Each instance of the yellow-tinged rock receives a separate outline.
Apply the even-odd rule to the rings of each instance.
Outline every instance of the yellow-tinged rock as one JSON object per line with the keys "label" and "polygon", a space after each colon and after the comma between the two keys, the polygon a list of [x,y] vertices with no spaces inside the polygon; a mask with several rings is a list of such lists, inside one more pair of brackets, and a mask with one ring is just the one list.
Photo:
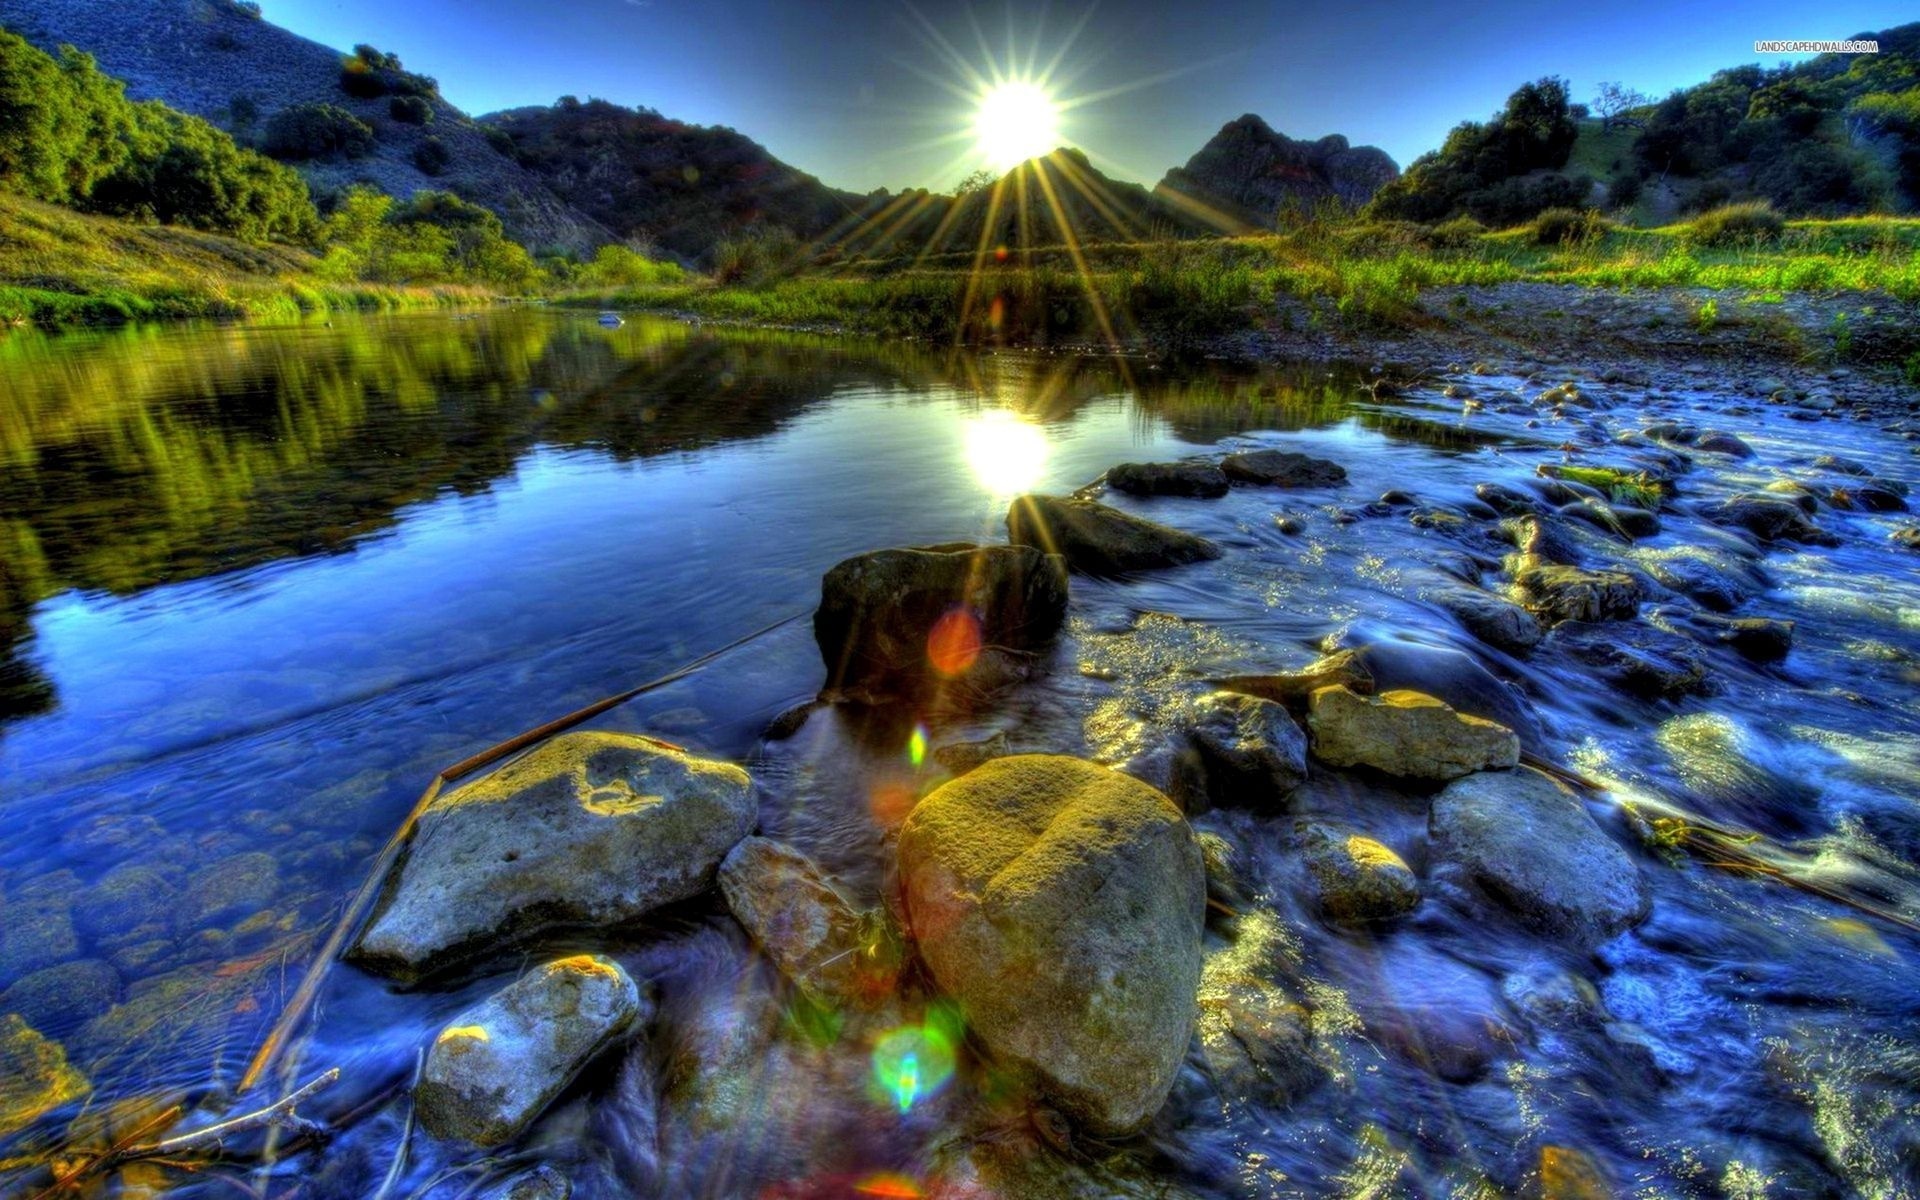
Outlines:
{"label": "yellow-tinged rock", "polygon": [[1611,1200],[1612,1194],[1598,1165],[1588,1154],[1570,1147],[1549,1145],[1540,1150],[1540,1193],[1542,1200]]}
{"label": "yellow-tinged rock", "polygon": [[87,1094],[92,1088],[87,1078],[69,1064],[63,1046],[42,1036],[17,1015],[0,1016],[0,1135],[20,1129],[49,1111]]}

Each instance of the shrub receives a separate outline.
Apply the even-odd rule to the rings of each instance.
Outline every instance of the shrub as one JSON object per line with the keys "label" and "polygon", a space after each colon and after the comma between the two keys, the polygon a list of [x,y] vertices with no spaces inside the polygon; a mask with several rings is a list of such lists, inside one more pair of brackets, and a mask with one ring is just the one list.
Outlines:
{"label": "shrub", "polygon": [[1685,233],[1686,240],[1695,246],[1750,246],[1776,240],[1785,229],[1784,219],[1763,200],[1725,205],[1699,215],[1690,222]]}
{"label": "shrub", "polygon": [[615,288],[678,283],[684,281],[685,273],[678,264],[670,261],[656,261],[625,245],[611,244],[599,248],[591,262],[584,265],[578,273],[578,281],[588,286]]}
{"label": "shrub", "polygon": [[481,131],[490,146],[495,152],[507,157],[514,157],[516,153],[516,144],[511,134],[501,127],[494,125],[480,125]]}
{"label": "shrub", "polygon": [[452,163],[453,155],[441,139],[436,136],[429,135],[414,150],[412,160],[417,168],[429,176],[438,176]]}
{"label": "shrub", "polygon": [[1529,227],[1536,245],[1555,246],[1593,241],[1606,232],[1606,222],[1598,211],[1591,209],[1577,209],[1561,207],[1545,210],[1536,216]]}
{"label": "shrub", "polygon": [[1639,200],[1644,188],[1644,180],[1637,172],[1627,171],[1616,175],[1610,182],[1608,190],[1608,202],[1616,208],[1630,208]]}
{"label": "shrub", "polygon": [[389,114],[396,121],[417,126],[424,126],[430,124],[434,117],[432,106],[425,98],[413,95],[396,95],[389,101]]}
{"label": "shrub", "polygon": [[306,103],[283,109],[267,121],[262,145],[266,153],[289,162],[331,157],[361,157],[371,152],[374,140],[372,128],[343,109],[330,104]]}
{"label": "shrub", "polygon": [[342,66],[339,77],[339,86],[343,92],[360,99],[376,99],[386,94],[387,89],[385,80],[379,72],[368,69],[357,60],[350,59]]}
{"label": "shrub", "polygon": [[1461,216],[1440,223],[1432,229],[1434,244],[1442,248],[1457,249],[1469,247],[1486,231],[1486,227],[1470,216]]}
{"label": "shrub", "polygon": [[721,283],[762,283],[776,274],[789,272],[799,264],[802,248],[798,238],[784,226],[757,227],[742,234],[722,239],[713,249],[714,279]]}

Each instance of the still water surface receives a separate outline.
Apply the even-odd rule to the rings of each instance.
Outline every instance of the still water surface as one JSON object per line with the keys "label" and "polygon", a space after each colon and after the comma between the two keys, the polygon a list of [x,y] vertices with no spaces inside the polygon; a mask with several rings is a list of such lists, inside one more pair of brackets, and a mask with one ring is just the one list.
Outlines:
{"label": "still water surface", "polygon": [[[1074,581],[1074,615],[1053,675],[976,723],[929,730],[936,743],[1005,729],[1016,745],[1125,761],[1149,742],[1176,697],[1206,675],[1297,667],[1328,637],[1397,638],[1470,652],[1535,705],[1548,755],[1638,794],[1792,843],[1825,874],[1913,917],[1920,836],[1920,582],[1878,516],[1823,514],[1845,545],[1768,559],[1772,588],[1744,610],[1797,620],[1794,655],[1774,669],[1716,657],[1717,695],[1658,705],[1606,693],[1565,661],[1510,659],[1475,642],[1420,598],[1457,544],[1398,515],[1347,522],[1340,512],[1396,486],[1443,505],[1554,460],[1569,431],[1446,407],[1372,404],[1344,371],[1149,367],[1054,355],[958,355],[939,349],[635,321],[612,331],[567,313],[353,319],[291,328],[171,328],[0,340],[0,971],[0,1004],[64,1047],[102,1113],[127,1097],[215,1095],[232,1085],[373,856],[436,769],[812,605],[821,573],[844,556],[888,545],[1000,538],[1009,494],[1079,487],[1113,463],[1272,443],[1337,458],[1354,479],[1339,495],[1237,491],[1224,501],[1119,502],[1223,543],[1223,561],[1122,581]],[[1590,957],[1464,918],[1432,899],[1406,928],[1376,939],[1324,928],[1305,907],[1275,820],[1222,812],[1206,820],[1243,846],[1273,949],[1312,981],[1330,1082],[1288,1106],[1184,1083],[1133,1162],[1200,1195],[1469,1195],[1537,1185],[1544,1151],[1575,1147],[1622,1195],[1907,1195],[1920,1142],[1920,947],[1912,933],[1777,885],[1643,858],[1656,886],[1654,919]],[[801,620],[601,719],[751,763],[764,788],[762,826],[820,856],[866,899],[876,897],[903,731],[846,728],[829,713],[777,745],[760,731],[820,685],[818,655]],[[823,1091],[807,1117],[770,1116],[731,1139],[677,1132],[627,1070],[610,1068],[579,1086],[534,1142],[588,1193],[843,1194],[793,1182],[914,1169],[935,1134]],[[338,970],[295,1061],[345,1068],[340,1110],[407,1076],[420,1040],[500,976],[410,995]],[[694,907],[621,945],[630,968],[655,986],[664,1023],[739,1003],[743,939],[722,913]],[[1862,427],[1777,421],[1763,411],[1725,421],[1761,454],[1686,477],[1699,497],[1801,476],[1814,452],[1839,449],[1894,475],[1911,465],[1904,445]],[[1386,788],[1319,787],[1297,805],[1357,822],[1422,868],[1424,804]],[[305,1195],[368,1195],[392,1162],[402,1106],[388,1105],[324,1154]],[[1530,1024],[1502,983],[1551,966],[1591,979],[1601,1016],[1569,1032]],[[1435,1077],[1430,1056],[1396,1052],[1406,1030],[1483,1046],[1484,1068]],[[1619,398],[1633,413],[1692,417],[1726,398],[1682,387]],[[1623,556],[1655,556],[1720,536],[1681,515]],[[403,1185],[418,1192],[460,1158],[417,1151]],[[24,1134],[24,1146],[56,1141],[71,1107]],[[1280,510],[1304,521],[1302,536],[1277,531]]]}

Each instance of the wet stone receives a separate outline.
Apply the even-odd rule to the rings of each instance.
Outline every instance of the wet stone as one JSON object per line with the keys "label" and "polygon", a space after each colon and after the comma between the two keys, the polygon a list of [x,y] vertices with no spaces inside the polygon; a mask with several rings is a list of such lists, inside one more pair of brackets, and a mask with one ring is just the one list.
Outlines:
{"label": "wet stone", "polygon": [[1630,619],[1636,615],[1641,597],[1640,585],[1631,574],[1610,570],[1590,570],[1550,563],[1533,563],[1522,567],[1514,576],[1514,593],[1528,609],[1547,622],[1618,620]]}
{"label": "wet stone", "polygon": [[1764,543],[1788,541],[1817,545],[1838,545],[1840,539],[1814,525],[1795,502],[1781,497],[1759,493],[1748,493],[1704,508],[1701,515],[1714,524],[1746,530]]}
{"label": "wet stone", "polygon": [[1476,637],[1490,645],[1510,653],[1525,653],[1538,643],[1543,635],[1542,627],[1532,614],[1520,606],[1479,588],[1464,586],[1449,586],[1432,589],[1425,595],[1428,600],[1451,615]]}
{"label": "wet stone", "polygon": [[262,852],[251,852],[226,858],[192,875],[183,890],[176,914],[175,930],[182,934],[254,913],[271,904],[280,889],[278,864],[272,855]]}
{"label": "wet stone", "polygon": [[1366,923],[1391,921],[1409,914],[1422,900],[1418,879],[1400,856],[1384,844],[1360,834],[1317,822],[1300,822],[1296,827],[1296,840],[1316,891],[1322,913],[1336,923]]}
{"label": "wet stone", "polygon": [[1171,796],[1191,815],[1216,807],[1246,807],[1263,810],[1280,809],[1289,793],[1307,778],[1307,738],[1282,703],[1231,691],[1219,691],[1196,699],[1186,735],[1186,744],[1174,769]]}
{"label": "wet stone", "polygon": [[1699,435],[1692,445],[1697,450],[1727,455],[1742,459],[1752,457],[1754,452],[1751,446],[1736,435],[1720,431],[1708,431]]}
{"label": "wet stone", "polygon": [[806,992],[838,1002],[871,999],[891,993],[901,965],[895,942],[876,935],[877,923],[850,903],[814,861],[788,845],[761,837],[748,837],[736,845],[719,867],[719,885],[731,911],[783,974]]}
{"label": "wet stone", "polygon": [[1106,474],[1106,483],[1114,489],[1131,495],[1156,496],[1216,497],[1225,495],[1229,489],[1229,481],[1221,468],[1211,463],[1191,462],[1168,463],[1121,463],[1109,468]]}
{"label": "wet stone", "polygon": [[1088,574],[1105,575],[1182,565],[1221,557],[1221,550],[1206,539],[1087,500],[1029,494],[1014,500],[1007,517],[1008,536],[1015,545],[1033,547],[1063,556],[1072,569]]}
{"label": "wet stone", "polygon": [[109,963],[95,958],[68,962],[42,969],[24,977],[0,994],[0,1012],[17,1013],[35,1028],[56,1034],[103,1014],[119,1001],[121,994],[121,978]]}
{"label": "wet stone", "polygon": [[1294,488],[1319,488],[1340,486],[1347,481],[1347,471],[1340,464],[1296,452],[1269,449],[1230,454],[1221,461],[1221,469],[1231,480],[1250,484]]}
{"label": "wet stone", "polygon": [[1706,694],[1713,690],[1706,656],[1692,640],[1651,625],[1573,621],[1557,626],[1543,644],[1543,652],[1564,654],[1589,669],[1599,679],[1619,691],[1648,700],[1673,700],[1687,695]]}
{"label": "wet stone", "polygon": [[1403,689],[1365,698],[1344,687],[1325,687],[1311,694],[1308,724],[1315,756],[1334,767],[1363,766],[1399,777],[1443,781],[1490,768],[1511,767],[1518,761],[1519,741],[1511,729],[1482,718],[1461,714],[1434,697]]}
{"label": "wet stone", "polygon": [[1478,499],[1495,510],[1498,515],[1505,517],[1516,517],[1534,514],[1540,511],[1540,503],[1533,497],[1516,489],[1501,484],[1488,482],[1476,485],[1475,494]]}
{"label": "wet stone", "polygon": [[86,1078],[70,1065],[63,1047],[45,1038],[17,1014],[0,1014],[0,1137],[27,1126],[46,1113],[85,1096],[92,1087]]}

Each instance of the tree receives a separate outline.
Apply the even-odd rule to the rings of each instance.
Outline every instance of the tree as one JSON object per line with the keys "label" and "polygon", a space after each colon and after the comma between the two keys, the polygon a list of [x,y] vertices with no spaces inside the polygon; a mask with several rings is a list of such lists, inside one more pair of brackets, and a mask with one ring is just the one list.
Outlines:
{"label": "tree", "polygon": [[1619,82],[1603,82],[1598,85],[1598,91],[1590,109],[1600,117],[1603,131],[1610,132],[1618,128],[1641,128],[1643,123],[1630,115],[1633,110],[1644,108],[1652,102],[1650,97]]}

